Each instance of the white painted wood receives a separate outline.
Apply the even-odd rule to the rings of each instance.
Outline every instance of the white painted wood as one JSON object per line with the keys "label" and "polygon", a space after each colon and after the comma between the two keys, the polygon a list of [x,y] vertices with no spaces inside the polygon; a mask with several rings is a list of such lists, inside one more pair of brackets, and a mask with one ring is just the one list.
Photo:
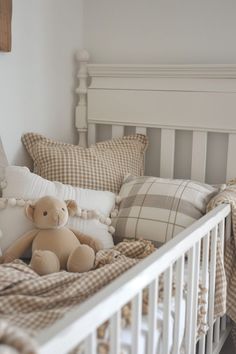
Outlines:
{"label": "white painted wood", "polygon": [[158,279],[153,281],[152,281],[148,288],[149,290],[149,298],[148,319],[148,337],[147,350],[147,354],[156,354],[156,313],[157,309],[158,293],[158,284],[159,286]]}
{"label": "white painted wood", "polygon": [[197,328],[198,306],[198,302],[199,284],[199,272],[200,252],[200,241],[195,244],[194,249],[195,254],[194,259],[194,271],[192,275],[193,281],[193,290],[192,311],[192,325],[191,323],[192,330],[191,337],[192,335],[191,346],[191,354],[195,354],[196,352],[196,348]]}
{"label": "white painted wood", "polygon": [[79,134],[79,140],[78,145],[85,148],[87,147],[87,131],[80,131]]}
{"label": "white painted wood", "polygon": [[192,153],[191,174],[191,179],[198,181],[205,182],[206,166],[207,142],[207,132],[203,132],[195,131],[193,133],[192,149]]}
{"label": "white painted wood", "polygon": [[207,354],[212,354],[213,348],[213,332],[214,318],[214,314],[215,282],[216,261],[217,239],[218,233],[217,226],[215,226],[211,232],[210,245],[210,269],[209,290],[209,300],[208,317],[208,321],[209,329],[207,335]]}
{"label": "white painted wood", "polygon": [[79,81],[79,85],[75,92],[78,94],[79,101],[78,99],[78,105],[76,106],[75,123],[76,128],[79,134],[79,145],[83,147],[87,146],[87,141],[86,137],[87,133],[87,100],[88,82],[87,84],[88,78],[87,66],[89,59],[89,55],[87,51],[83,49],[84,50],[80,50],[77,54],[77,59],[79,62],[79,69],[77,77],[78,77]]}
{"label": "white painted wood", "polygon": [[40,346],[39,353],[44,354],[58,352],[64,354],[73,349],[76,345],[82,341],[100,325],[112,316],[115,312],[119,310],[128,302],[162,273],[174,262],[191,248],[194,244],[202,239],[214,225],[218,225],[218,223],[230,213],[230,205],[220,205],[197,221],[156,251],[126,272],[110,284],[79,306],[68,312],[63,319],[59,320],[54,324],[37,335],[36,339]]}
{"label": "white painted wood", "polygon": [[111,353],[120,353],[120,347],[121,349],[120,342],[121,319],[121,316],[120,311],[118,311],[111,317],[110,324],[110,349]]}
{"label": "white painted wood", "polygon": [[236,109],[235,105],[236,97],[236,92],[215,92],[183,91],[141,90],[99,89],[90,89],[88,92],[89,103],[88,108],[88,121],[93,123],[116,124],[149,127],[153,127],[171,129],[175,128],[182,129],[204,131],[236,132],[235,119]]}
{"label": "white painted wood", "polygon": [[141,353],[141,347],[140,343],[141,333],[141,329],[142,309],[142,294],[140,291],[132,300],[132,320],[131,318],[132,324],[132,337],[131,354],[137,354]]}
{"label": "white painted wood", "polygon": [[184,255],[183,255],[177,260],[176,267],[176,284],[175,305],[175,313],[174,332],[173,349],[173,353],[171,354],[178,354],[180,353],[181,341],[181,327],[182,305],[183,294],[184,276]]}
{"label": "white painted wood", "polygon": [[88,125],[88,146],[89,146],[96,143],[96,126],[97,125],[90,123]]}
{"label": "white painted wood", "polygon": [[88,66],[89,76],[96,78],[103,77],[110,78],[146,78],[152,79],[156,78],[159,80],[162,78],[169,78],[173,79],[181,78],[179,79],[185,78],[188,85],[192,85],[193,83],[190,79],[215,79],[213,80],[221,79],[221,84],[225,84],[222,79],[236,79],[236,64],[225,64],[217,65],[213,64],[203,65],[190,64],[180,65],[164,65],[150,64],[146,65],[134,64],[89,64]]}
{"label": "white painted wood", "polygon": [[160,169],[160,177],[167,178],[173,178],[174,176],[174,162],[175,142],[175,130],[171,129],[162,129],[161,132],[161,148]]}
{"label": "white painted wood", "polygon": [[143,127],[136,127],[136,128],[135,130],[136,134],[141,134],[146,135],[147,133],[147,128]]}
{"label": "white painted wood", "polygon": [[[202,286],[207,289],[209,289],[209,278],[208,274],[209,264],[209,241],[210,237],[208,232],[203,239],[202,245],[203,249],[202,260]],[[205,352],[206,335],[202,334],[199,341],[199,354],[204,354]],[[206,293],[203,299],[206,303],[205,310],[206,308],[206,313],[203,318],[204,323],[207,323],[207,319],[208,301],[208,293]]]}
{"label": "white painted wood", "polygon": [[195,246],[194,246],[189,250],[188,255],[188,271],[187,292],[187,298],[186,311],[187,309],[186,316],[186,324],[185,345],[185,351],[190,354],[192,349],[193,335],[195,338],[195,333],[193,327],[193,317],[194,295],[194,279],[193,275],[195,270],[194,268],[195,262]]}
{"label": "white painted wood", "polygon": [[168,269],[164,272],[164,311],[163,332],[163,352],[167,354],[171,353],[170,352],[169,349],[170,335],[169,328],[170,324],[171,312],[171,306],[172,286],[172,273],[173,273],[172,269],[172,265],[170,265]]}
{"label": "white painted wood", "polygon": [[85,345],[85,354],[95,354],[97,353],[96,342],[97,344],[96,332],[94,331],[86,338]]}
{"label": "white painted wood", "polygon": [[214,340],[214,344],[217,345],[219,343],[220,337],[220,317],[218,317],[215,322],[214,327],[214,337],[213,335]]}
{"label": "white painted wood", "polygon": [[236,178],[236,166],[235,161],[236,143],[236,134],[229,134],[228,141],[228,147],[227,166],[227,171],[226,175],[227,181]]}
{"label": "white painted wood", "polygon": [[123,137],[124,135],[124,126],[120,125],[112,125],[112,138],[116,138]]}
{"label": "white painted wood", "polygon": [[223,333],[226,329],[227,325],[227,317],[228,316],[224,315],[221,320],[221,330]]}
{"label": "white painted wood", "polygon": [[225,241],[228,241],[230,239],[231,235],[231,227],[232,229],[231,222],[231,214],[227,216],[226,221],[226,232]]}
{"label": "white painted wood", "polygon": [[223,254],[224,254],[224,250],[225,238],[225,221],[223,220],[219,223],[219,227],[218,234],[221,244],[221,249]]}

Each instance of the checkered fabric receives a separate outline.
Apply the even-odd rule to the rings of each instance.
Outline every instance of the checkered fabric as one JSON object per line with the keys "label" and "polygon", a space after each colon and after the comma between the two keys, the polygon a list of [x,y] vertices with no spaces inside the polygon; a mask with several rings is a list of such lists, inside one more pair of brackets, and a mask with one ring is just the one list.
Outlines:
{"label": "checkered fabric", "polygon": [[64,271],[47,275],[42,277],[37,274],[27,265],[19,260],[15,260],[14,262],[0,265],[0,308],[1,320],[7,320],[8,323],[21,328],[31,335],[35,335],[37,330],[43,329],[62,317],[69,309],[85,300],[125,271],[136,264],[141,259],[153,252],[154,248],[150,243],[143,241],[135,241],[131,242],[124,242],[110,250],[102,250],[98,252],[96,256],[95,269],[89,272],[83,273],[71,273]]}
{"label": "checkered fabric", "polygon": [[[216,280],[216,290],[215,305],[216,315],[220,312],[220,308],[226,305],[226,312],[229,317],[236,323],[236,184],[228,187],[223,191],[213,198],[210,202],[207,209],[210,210],[218,205],[226,203],[231,205],[232,231],[231,237],[226,244],[225,250],[224,261],[223,256],[220,252],[220,246],[218,245],[217,249],[218,253],[217,257]],[[226,301],[226,283],[227,285],[227,304]],[[236,333],[236,328],[233,332]]]}
{"label": "checkered fabric", "polygon": [[55,181],[59,181],[63,183],[90,189],[103,190],[107,190],[118,194],[125,175],[131,173],[136,176],[142,175],[144,167],[144,155],[147,145],[147,137],[140,134],[127,136],[98,143],[87,148],[83,148],[78,146],[55,141],[44,137],[42,135],[31,133],[27,133],[22,136],[22,140],[34,162],[34,172],[44,178]]}
{"label": "checkered fabric", "polygon": [[177,180],[152,177],[136,177],[128,176],[121,188],[120,192],[121,202],[119,208],[118,215],[112,218],[112,224],[115,229],[115,242],[119,241],[123,238],[130,238],[151,240],[157,246],[166,242],[171,239],[177,234],[205,214],[206,210],[206,206],[210,199],[218,190],[209,185],[189,180]]}

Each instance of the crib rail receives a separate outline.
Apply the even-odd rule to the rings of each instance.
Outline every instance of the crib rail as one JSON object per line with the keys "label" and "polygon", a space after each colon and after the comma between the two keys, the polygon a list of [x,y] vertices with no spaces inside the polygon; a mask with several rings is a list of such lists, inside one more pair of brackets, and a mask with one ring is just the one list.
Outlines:
{"label": "crib rail", "polygon": [[[179,353],[182,344],[186,354],[194,354],[196,350],[196,333],[198,308],[198,287],[200,267],[201,262],[201,284],[209,289],[206,298],[207,313],[205,315],[209,328],[207,337],[203,333],[198,343],[199,354],[211,354],[220,340],[220,334],[226,330],[225,320],[214,323],[214,300],[217,238],[219,237],[223,246],[226,233],[230,234],[230,205],[220,205],[202,218],[186,229],[173,239],[132,268],[78,307],[69,312],[63,319],[58,321],[51,327],[42,331],[36,338],[40,347],[39,352],[43,354],[54,353],[67,353],[83,341],[85,345],[85,353],[93,354],[97,353],[97,338],[96,329],[107,320],[110,320],[110,353],[120,353],[121,345],[121,310],[124,305],[131,301],[132,307],[132,342],[130,353],[137,354],[141,352],[142,294],[143,288],[148,288],[149,297],[148,302],[148,327],[145,354],[157,353],[156,342],[156,320],[155,313],[159,303],[158,294],[159,281],[163,273],[164,283],[163,297],[164,307],[164,318],[162,344],[162,354]],[[184,289],[184,264],[186,254],[188,258],[188,277],[186,293],[186,317],[184,341],[180,338],[180,323],[183,303],[181,299]],[[174,294],[176,307],[173,334],[173,347],[170,343],[170,336],[169,325],[171,321],[171,298]],[[176,286],[175,294],[172,293],[173,275],[175,271]]]}

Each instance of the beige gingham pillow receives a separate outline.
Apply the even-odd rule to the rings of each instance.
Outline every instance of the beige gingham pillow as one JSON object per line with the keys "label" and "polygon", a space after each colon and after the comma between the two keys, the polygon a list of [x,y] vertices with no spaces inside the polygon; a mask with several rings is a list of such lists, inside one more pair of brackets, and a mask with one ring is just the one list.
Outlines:
{"label": "beige gingham pillow", "polygon": [[128,173],[138,176],[143,175],[144,163],[143,165],[144,155],[147,145],[147,137],[140,134],[127,136],[98,143],[87,148],[83,148],[76,145],[68,144],[52,140],[38,134],[32,133],[27,133],[22,136],[22,140],[34,162],[34,172],[46,179],[76,186],[83,188],[99,190],[107,190],[118,194],[125,175]]}
{"label": "beige gingham pillow", "polygon": [[166,179],[153,177],[138,177],[128,176],[125,180],[120,191],[121,202],[118,211],[113,212],[112,224],[115,228],[115,244],[124,238],[146,239],[153,241],[154,245],[158,246],[166,242],[205,214],[206,210],[206,206],[212,196],[217,193],[217,189],[209,185],[202,183],[189,180]]}

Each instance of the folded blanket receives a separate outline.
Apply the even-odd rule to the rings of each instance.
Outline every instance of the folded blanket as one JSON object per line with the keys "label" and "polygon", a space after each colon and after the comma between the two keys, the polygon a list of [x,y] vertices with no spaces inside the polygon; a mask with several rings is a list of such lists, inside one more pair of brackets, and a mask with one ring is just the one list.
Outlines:
{"label": "folded blanket", "polygon": [[[211,200],[208,206],[208,210],[212,209],[218,205],[225,203],[230,204],[231,208],[232,233],[230,238],[227,242],[225,247],[225,251],[224,260],[225,272],[222,265],[218,265],[217,269],[216,285],[216,289],[218,296],[216,299],[216,306],[223,307],[226,303],[226,312],[233,322],[232,335],[235,349],[236,347],[236,179],[227,186],[225,190],[220,193]],[[226,283],[227,281],[227,297],[225,291]],[[223,260],[223,255],[219,254],[221,258],[221,263]]]}

